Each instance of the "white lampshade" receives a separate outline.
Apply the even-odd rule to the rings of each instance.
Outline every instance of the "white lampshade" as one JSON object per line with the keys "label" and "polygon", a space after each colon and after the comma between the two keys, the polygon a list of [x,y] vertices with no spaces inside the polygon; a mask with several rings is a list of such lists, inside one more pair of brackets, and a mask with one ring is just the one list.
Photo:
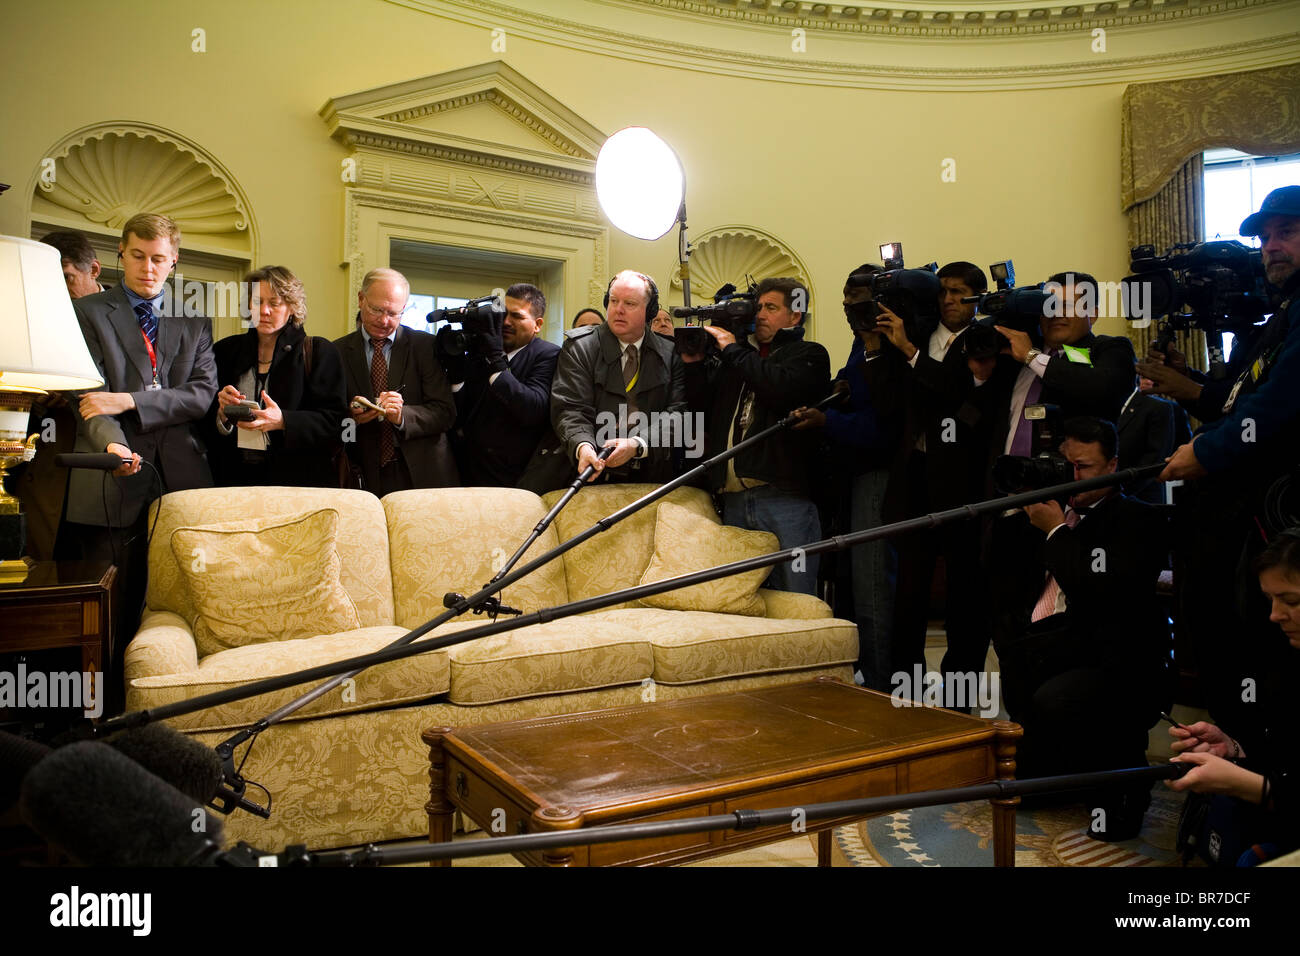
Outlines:
{"label": "white lampshade", "polygon": [[641,239],[654,240],[664,235],[677,220],[684,193],[684,176],[681,165],[674,151],[652,131],[643,127],[628,127],[614,134],[603,145],[597,158],[595,178],[598,200],[607,217],[620,230]]}
{"label": "white lampshade", "polygon": [[87,349],[62,273],[61,258],[58,249],[43,243],[11,236],[0,236],[0,389],[35,389],[47,391],[80,390],[100,387],[103,380]]}

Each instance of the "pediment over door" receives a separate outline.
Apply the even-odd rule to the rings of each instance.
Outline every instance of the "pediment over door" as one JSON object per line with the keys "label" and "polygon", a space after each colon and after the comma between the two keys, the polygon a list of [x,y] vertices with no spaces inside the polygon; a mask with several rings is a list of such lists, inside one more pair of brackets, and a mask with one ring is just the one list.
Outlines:
{"label": "pediment over door", "polygon": [[331,98],[319,111],[332,137],[348,149],[341,176],[345,196],[344,257],[350,271],[349,296],[353,296],[366,269],[387,264],[391,240],[411,241],[494,254],[519,254],[563,264],[562,289],[543,290],[558,303],[587,302],[604,289],[608,228],[599,211],[595,188],[595,159],[607,136],[503,61],[492,62]]}

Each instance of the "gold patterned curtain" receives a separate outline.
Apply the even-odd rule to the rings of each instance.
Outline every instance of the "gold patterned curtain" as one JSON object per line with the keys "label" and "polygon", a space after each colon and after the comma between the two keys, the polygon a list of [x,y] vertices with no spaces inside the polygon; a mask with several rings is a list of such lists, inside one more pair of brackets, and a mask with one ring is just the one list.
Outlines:
{"label": "gold patterned curtain", "polygon": [[[1208,148],[1229,147],[1260,155],[1277,155],[1300,151],[1300,63],[1275,68],[1177,81],[1131,85],[1124,91],[1122,113],[1122,204],[1129,217],[1129,245],[1153,244],[1159,254],[1175,242],[1200,241],[1203,237],[1203,152]],[[1177,342],[1192,366],[1206,368],[1204,335],[1193,333]],[[1155,328],[1128,330],[1139,356],[1144,354],[1155,333]]]}

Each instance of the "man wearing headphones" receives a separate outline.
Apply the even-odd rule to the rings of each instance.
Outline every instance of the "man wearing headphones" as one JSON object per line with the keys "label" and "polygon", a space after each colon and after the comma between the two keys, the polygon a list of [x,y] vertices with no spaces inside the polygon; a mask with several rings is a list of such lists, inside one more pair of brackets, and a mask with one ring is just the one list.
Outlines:
{"label": "man wearing headphones", "polygon": [[104,380],[103,389],[84,393],[73,407],[78,421],[75,452],[117,453],[124,462],[113,474],[74,468],[70,478],[64,526],[60,530],[57,548],[60,559],[110,559],[119,566],[122,591],[116,645],[123,648],[134,636],[143,604],[148,542],[145,528],[148,502],[162,493],[213,485],[205,451],[194,424],[207,413],[218,387],[209,318],[181,316],[182,296],[172,296],[169,309],[164,287],[179,258],[180,230],[166,215],[138,214],[125,223],[119,247],[124,281],[110,290],[77,299],[74,306],[86,345]]}
{"label": "man wearing headphones", "polygon": [[[648,325],[659,309],[657,286],[649,276],[628,269],[615,275],[605,294],[606,323],[580,328],[566,342],[558,362],[551,392],[552,427],[579,472],[594,465],[597,478],[614,481],[663,483],[675,476],[674,444],[681,442],[677,430],[661,426],[686,413],[684,369],[670,342],[650,332]],[[606,462],[597,460],[599,447],[614,447]],[[654,417],[665,413],[669,416],[656,423]]]}

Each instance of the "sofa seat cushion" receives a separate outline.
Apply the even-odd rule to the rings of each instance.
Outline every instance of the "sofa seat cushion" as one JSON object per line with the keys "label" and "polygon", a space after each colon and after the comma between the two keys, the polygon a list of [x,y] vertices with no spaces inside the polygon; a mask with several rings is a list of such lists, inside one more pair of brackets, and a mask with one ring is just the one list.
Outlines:
{"label": "sofa seat cushion", "polygon": [[855,662],[858,654],[857,628],[852,622],[833,618],[806,620],[773,619],[696,611],[671,611],[645,608],[604,611],[589,616],[633,630],[651,645],[654,661],[653,680],[668,684],[682,684],[749,675],[813,668]]}
{"label": "sofa seat cushion", "polygon": [[[671,502],[687,509],[717,525],[719,521],[709,495],[699,488],[681,487],[564,554],[562,559],[567,580],[568,600],[575,601],[638,585],[654,553],[657,509],[662,502]],[[554,523],[560,542],[567,541],[590,528],[599,521],[660,487],[652,484],[611,484],[590,486],[581,490],[560,513]],[[562,490],[543,494],[542,501],[548,510],[563,494]],[[631,601],[614,606],[627,608],[640,607],[638,603]]]}
{"label": "sofa seat cushion", "polygon": [[[246,684],[254,680],[280,675],[376,651],[402,636],[407,630],[393,626],[378,626],[304,639],[254,644],[222,651],[201,658],[193,669],[176,673],[138,676],[140,668],[128,648],[127,671],[128,709],[150,708]],[[289,720],[360,711],[414,702],[446,693],[449,687],[449,661],[444,649],[370,667],[355,677],[353,683],[340,686],[295,713]],[[175,718],[171,723],[184,730],[228,728],[250,724],[321,683],[316,681]],[[145,627],[132,649],[149,635],[151,628]],[[160,628],[168,623],[161,616],[154,618]]]}
{"label": "sofa seat cushion", "polygon": [[540,695],[566,693],[642,682],[653,675],[653,654],[643,635],[620,621],[604,620],[598,614],[573,617],[474,640],[448,649],[451,662],[451,688],[449,698],[455,704],[480,705]]}

